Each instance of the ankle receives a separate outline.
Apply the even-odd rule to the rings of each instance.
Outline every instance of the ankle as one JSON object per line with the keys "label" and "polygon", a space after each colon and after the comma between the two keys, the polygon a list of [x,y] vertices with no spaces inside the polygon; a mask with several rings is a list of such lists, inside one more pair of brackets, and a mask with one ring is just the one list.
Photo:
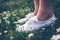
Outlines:
{"label": "ankle", "polygon": [[43,21],[45,21],[49,19],[54,15],[52,14],[45,14],[47,15],[43,14],[45,15],[36,15],[38,19],[38,20]]}
{"label": "ankle", "polygon": [[36,16],[38,11],[39,10],[34,10],[34,15]]}

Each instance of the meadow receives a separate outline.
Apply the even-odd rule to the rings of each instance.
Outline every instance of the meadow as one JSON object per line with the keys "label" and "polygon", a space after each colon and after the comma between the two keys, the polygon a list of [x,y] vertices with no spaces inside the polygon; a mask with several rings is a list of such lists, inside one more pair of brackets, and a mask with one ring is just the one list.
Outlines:
{"label": "meadow", "polygon": [[[25,15],[27,15],[29,13],[34,11],[34,7],[33,0],[0,0],[0,40],[52,40],[52,37],[55,35],[60,35],[60,0],[55,0],[53,1],[54,5],[53,10],[54,8],[54,13],[57,19],[55,22],[50,25],[46,27],[43,27],[38,30],[33,30],[35,31],[27,33],[25,32],[20,32],[16,31],[16,25],[22,25],[22,23],[13,23],[16,21],[20,19],[25,17]],[[58,39],[57,38],[57,40],[58,40]]]}

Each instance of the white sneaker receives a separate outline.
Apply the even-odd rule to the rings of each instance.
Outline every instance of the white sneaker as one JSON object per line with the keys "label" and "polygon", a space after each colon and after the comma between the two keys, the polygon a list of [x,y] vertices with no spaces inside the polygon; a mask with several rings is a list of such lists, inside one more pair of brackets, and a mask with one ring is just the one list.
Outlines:
{"label": "white sneaker", "polygon": [[29,19],[29,21],[28,21],[23,25],[22,26],[18,25],[16,29],[17,31],[22,32],[20,31],[24,32],[23,31],[27,32],[40,29],[41,27],[50,25],[50,24],[54,22],[56,18],[55,18],[54,14],[51,18],[45,21],[39,21],[35,15],[33,18]]}
{"label": "white sneaker", "polygon": [[26,18],[21,19],[16,22],[13,23],[24,23],[28,21],[28,20],[34,16],[34,13],[32,12],[30,13],[29,13],[24,17]]}

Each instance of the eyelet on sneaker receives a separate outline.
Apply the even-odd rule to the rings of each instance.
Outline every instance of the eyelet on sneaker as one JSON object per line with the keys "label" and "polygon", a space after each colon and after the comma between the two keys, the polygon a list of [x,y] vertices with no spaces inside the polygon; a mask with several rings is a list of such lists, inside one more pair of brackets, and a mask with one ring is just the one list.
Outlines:
{"label": "eyelet on sneaker", "polygon": [[34,20],[33,22],[36,24],[38,23]]}

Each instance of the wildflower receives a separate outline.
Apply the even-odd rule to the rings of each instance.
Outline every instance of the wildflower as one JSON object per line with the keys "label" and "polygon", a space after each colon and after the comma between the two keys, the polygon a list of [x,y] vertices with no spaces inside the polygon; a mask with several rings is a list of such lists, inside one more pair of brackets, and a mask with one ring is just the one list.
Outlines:
{"label": "wildflower", "polygon": [[60,28],[56,29],[58,31],[56,32],[60,32]]}
{"label": "wildflower", "polygon": [[4,33],[7,33],[7,30],[5,30]]}
{"label": "wildflower", "polygon": [[2,34],[1,32],[0,35]]}
{"label": "wildflower", "polygon": [[35,35],[32,33],[31,33],[27,36],[30,38]]}
{"label": "wildflower", "polygon": [[45,28],[42,28],[42,30],[45,30]]}
{"label": "wildflower", "polygon": [[60,40],[60,34],[56,35],[53,35],[51,39],[52,40]]}
{"label": "wildflower", "polygon": [[2,12],[5,14],[7,12]]}
{"label": "wildflower", "polygon": [[13,39],[15,37],[11,36],[10,35],[10,39]]}
{"label": "wildflower", "polygon": [[4,17],[4,19],[7,19],[9,17]]}

